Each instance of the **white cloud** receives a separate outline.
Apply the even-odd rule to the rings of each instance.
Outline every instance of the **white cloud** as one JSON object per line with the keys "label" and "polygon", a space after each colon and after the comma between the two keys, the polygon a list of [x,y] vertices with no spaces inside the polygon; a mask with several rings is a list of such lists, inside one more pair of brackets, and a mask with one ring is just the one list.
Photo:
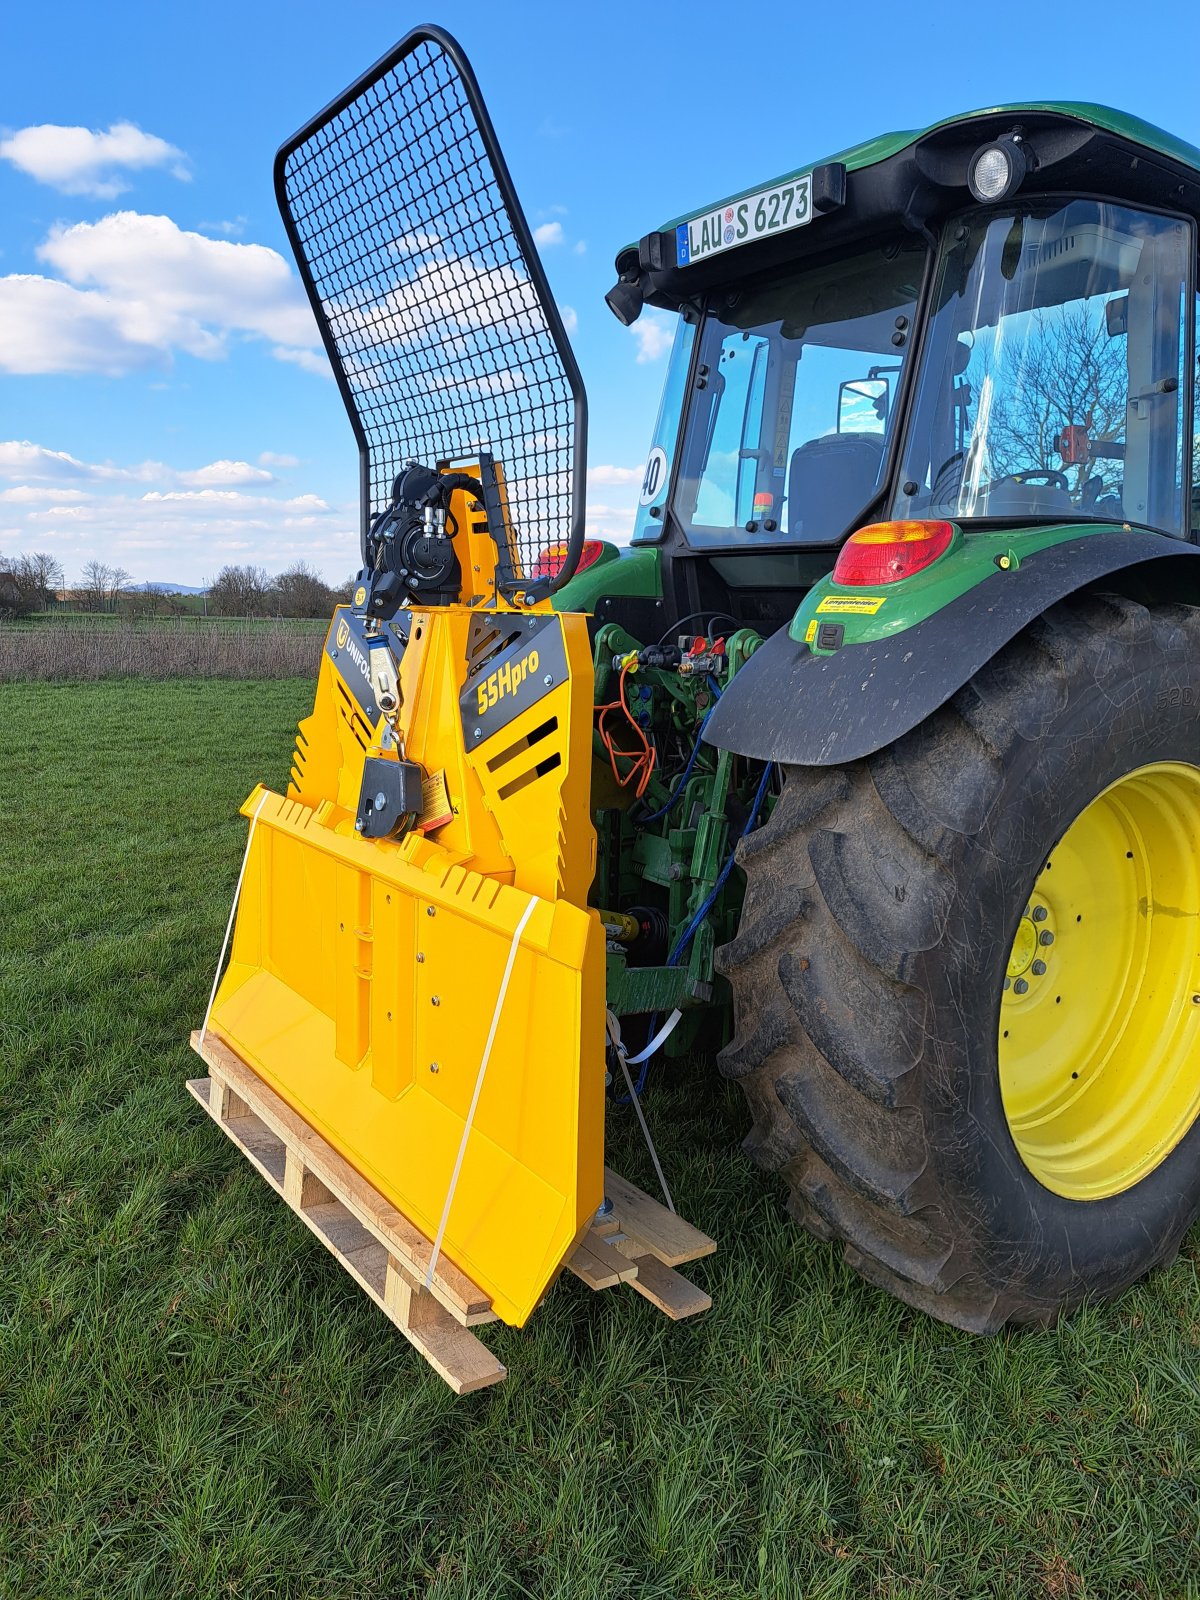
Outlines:
{"label": "white cloud", "polygon": [[587,247],[586,241],[582,240],[577,240],[573,247],[574,253],[581,256],[586,253]]}
{"label": "white cloud", "polygon": [[138,580],[204,584],[227,562],[254,562],[276,572],[304,558],[332,579],[340,578],[358,562],[357,509],[350,503],[334,505],[316,492],[272,493],[272,475],[245,462],[222,460],[188,471],[149,462],[125,465],[95,464],[28,442],[0,443],[0,478],[20,479],[0,492],[0,547],[7,556],[30,550],[50,550],[63,562],[69,581],[77,578],[86,562],[93,558],[128,568]]}
{"label": "white cloud", "polygon": [[300,459],[292,455],[266,451],[262,451],[256,459],[262,467],[283,469],[294,468],[300,466]]}
{"label": "white cloud", "polygon": [[165,166],[177,179],[189,180],[185,155],[174,146],[128,122],[118,122],[102,132],[81,127],[46,124],[25,127],[0,140],[0,157],[36,180],[70,194],[81,194],[111,199],[130,186],[123,173]]}
{"label": "white cloud", "polygon": [[[31,441],[0,441],[0,479],[21,480],[24,484],[81,481],[95,483],[155,483],[194,489],[225,488],[275,482],[272,472],[240,460],[220,459],[197,468],[176,469],[159,462],[146,461],[130,466],[85,462],[65,452],[47,450]],[[67,491],[58,488],[36,491],[38,496],[64,498]],[[34,490],[7,491],[9,498]]]}
{"label": "white cloud", "polygon": [[250,332],[286,344],[308,345],[316,341],[315,325],[297,278],[284,258],[268,247],[212,239],[180,229],[169,217],[117,211],[96,222],[55,228],[37,253],[73,284],[92,284],[147,318],[155,344],[174,343],[210,354],[212,340],[230,330]]}
{"label": "white cloud", "polygon": [[404,256],[424,254],[436,250],[443,242],[442,235],[429,231],[417,230],[402,236],[391,242],[388,248],[398,255]]}
{"label": "white cloud", "polygon": [[155,363],[161,358],[160,350],[133,331],[132,319],[122,317],[119,310],[105,294],[81,291],[65,283],[37,275],[18,274],[0,277],[0,371],[16,374],[78,373],[87,372],[115,375]]}
{"label": "white cloud", "polygon": [[628,544],[633,532],[636,512],[634,506],[623,506],[589,502],[586,509],[585,531],[588,538],[603,539],[622,545]]}
{"label": "white cloud", "polygon": [[639,346],[636,359],[639,364],[656,361],[670,349],[675,333],[675,322],[664,315],[644,312],[630,329]]}
{"label": "white cloud", "polygon": [[331,510],[326,502],[314,494],[296,496],[284,501],[260,496],[250,496],[231,489],[204,488],[194,490],[148,491],[139,498],[143,504],[196,503],[228,510],[277,510],[281,508],[310,515]]}
{"label": "white cloud", "polygon": [[566,333],[571,337],[577,331],[578,323],[578,315],[574,308],[564,304],[559,307],[560,313]]}
{"label": "white cloud", "polygon": [[293,364],[313,375],[333,381],[333,372],[328,359],[325,353],[307,349],[277,346],[272,349],[272,355],[275,359]]}
{"label": "white cloud", "polygon": [[413,380],[413,388],[424,388],[427,392],[463,391],[482,396],[490,396],[517,392],[527,387],[528,379],[520,369],[503,369],[499,371],[475,375],[452,372]]}
{"label": "white cloud", "polygon": [[563,231],[562,224],[556,220],[541,224],[533,230],[533,238],[536,244],[543,247],[563,244]]}
{"label": "white cloud", "polygon": [[[464,336],[501,330],[511,338],[536,336],[545,330],[545,316],[532,284],[522,271],[506,263],[492,268],[470,257],[445,254],[426,259],[380,296],[367,287],[347,295],[344,300],[326,302],[326,312],[345,349],[354,354],[370,354],[387,345],[413,346],[432,334],[444,345],[448,327]],[[469,357],[474,347],[464,344],[461,354]],[[347,365],[354,371],[353,358]]]}
{"label": "white cloud", "polygon": [[0,476],[11,478],[32,478],[38,480],[56,480],[78,478],[91,478],[102,474],[107,470],[85,463],[64,451],[53,451],[27,440],[21,441],[0,441]]}
{"label": "white cloud", "polygon": [[86,499],[86,491],[64,488],[60,486],[40,486],[22,485],[0,491],[0,502],[11,504],[24,504],[33,505],[71,500]]}
{"label": "white cloud", "polygon": [[197,228],[202,232],[219,234],[226,238],[234,238],[239,237],[244,233],[246,224],[248,219],[243,215],[236,218],[218,221],[203,221],[197,224]]}
{"label": "white cloud", "polygon": [[200,488],[212,486],[232,486],[274,482],[273,475],[268,471],[245,462],[222,459],[198,469],[177,473],[177,480],[183,484]]}
{"label": "white cloud", "polygon": [[[644,466],[626,467],[602,463],[589,467],[587,475],[589,497],[586,509],[586,532],[588,537],[605,539],[620,545],[628,544],[636,522],[638,492],[644,475]],[[605,491],[602,497],[596,497],[595,490]]]}
{"label": "white cloud", "polygon": [[318,341],[316,326],[296,276],[280,254],[266,247],[213,239],[180,229],[169,217],[117,211],[97,222],[55,227],[36,253],[60,276],[18,274],[0,278],[0,369],[15,373],[97,372],[112,375],[165,362],[177,349],[207,360],[225,356],[231,336],[266,339],[309,355]]}

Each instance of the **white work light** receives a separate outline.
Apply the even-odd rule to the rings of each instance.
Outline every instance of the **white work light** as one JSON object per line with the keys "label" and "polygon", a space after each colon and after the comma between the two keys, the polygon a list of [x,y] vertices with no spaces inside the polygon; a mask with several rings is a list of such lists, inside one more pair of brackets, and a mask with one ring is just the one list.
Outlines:
{"label": "white work light", "polygon": [[1005,200],[1017,191],[1030,169],[1030,160],[1027,148],[1017,135],[1005,135],[980,149],[972,159],[968,177],[970,190],[977,201],[990,204]]}

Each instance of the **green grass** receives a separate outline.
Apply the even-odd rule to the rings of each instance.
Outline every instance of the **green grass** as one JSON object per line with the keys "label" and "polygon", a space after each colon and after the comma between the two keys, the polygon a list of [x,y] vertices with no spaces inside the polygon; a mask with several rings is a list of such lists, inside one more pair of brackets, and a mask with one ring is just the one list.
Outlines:
{"label": "green grass", "polygon": [[[675,1327],[625,1289],[593,1295],[573,1280],[561,1282],[525,1331],[486,1330],[511,1377],[499,1388],[457,1401],[198,1110],[182,1086],[198,1070],[185,1038],[202,1013],[245,835],[236,807],[258,777],[280,784],[310,685],[289,682],[0,686],[0,1594],[28,1600],[107,1596],[487,1597],[962,1597],[1189,1595],[1200,1593],[1200,1310],[1194,1237],[1174,1266],[1109,1307],[1089,1310],[1055,1332],[978,1341],[922,1319],[859,1283],[832,1252],[782,1220],[782,1195],[739,1155],[743,1108],[710,1070],[678,1068],[646,1101],[682,1211],[721,1240],[721,1253],[692,1269],[716,1301],[706,1318]],[[615,1161],[642,1182],[649,1177],[628,1112],[609,1118]]]}

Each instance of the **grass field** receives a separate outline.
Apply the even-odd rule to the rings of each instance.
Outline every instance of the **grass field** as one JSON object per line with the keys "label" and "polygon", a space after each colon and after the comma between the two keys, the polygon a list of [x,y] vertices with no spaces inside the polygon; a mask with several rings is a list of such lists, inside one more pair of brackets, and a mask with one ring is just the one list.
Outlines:
{"label": "grass field", "polygon": [[[526,1331],[487,1330],[511,1377],[499,1388],[457,1401],[210,1124],[182,1088],[197,1068],[185,1038],[202,1013],[245,836],[236,808],[254,780],[284,781],[293,727],[311,687],[294,682],[0,686],[0,1594],[30,1600],[75,1596],[428,1597],[432,1600],[617,1597],[1078,1597],[1200,1594],[1200,1294],[1195,1236],[1174,1266],[1111,1307],[1089,1310],[1055,1332],[978,1341],[918,1317],[860,1284],[832,1252],[782,1221],[782,1196],[741,1158],[742,1106],[710,1071],[677,1069],[646,1101],[682,1211],[721,1240],[721,1253],[690,1270],[715,1296],[711,1314],[674,1327],[633,1294],[561,1282]],[[615,1163],[648,1180],[628,1111],[609,1118]]]}

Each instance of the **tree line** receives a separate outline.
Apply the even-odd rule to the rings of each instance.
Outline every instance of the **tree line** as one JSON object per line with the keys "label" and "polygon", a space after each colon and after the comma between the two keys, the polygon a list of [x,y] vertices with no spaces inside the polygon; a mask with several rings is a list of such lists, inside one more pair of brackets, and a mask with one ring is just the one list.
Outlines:
{"label": "tree line", "polygon": [[226,565],[200,596],[171,595],[150,584],[137,585],[127,570],[94,559],[86,564],[77,583],[67,587],[61,561],[47,552],[31,552],[8,558],[0,553],[0,619],[14,619],[58,608],[90,613],[116,613],[132,617],[202,611],[211,616],[279,618],[327,617],[334,607],[347,601],[354,581],[352,577],[341,586],[329,586],[316,571],[301,561],[276,576],[257,566]]}

